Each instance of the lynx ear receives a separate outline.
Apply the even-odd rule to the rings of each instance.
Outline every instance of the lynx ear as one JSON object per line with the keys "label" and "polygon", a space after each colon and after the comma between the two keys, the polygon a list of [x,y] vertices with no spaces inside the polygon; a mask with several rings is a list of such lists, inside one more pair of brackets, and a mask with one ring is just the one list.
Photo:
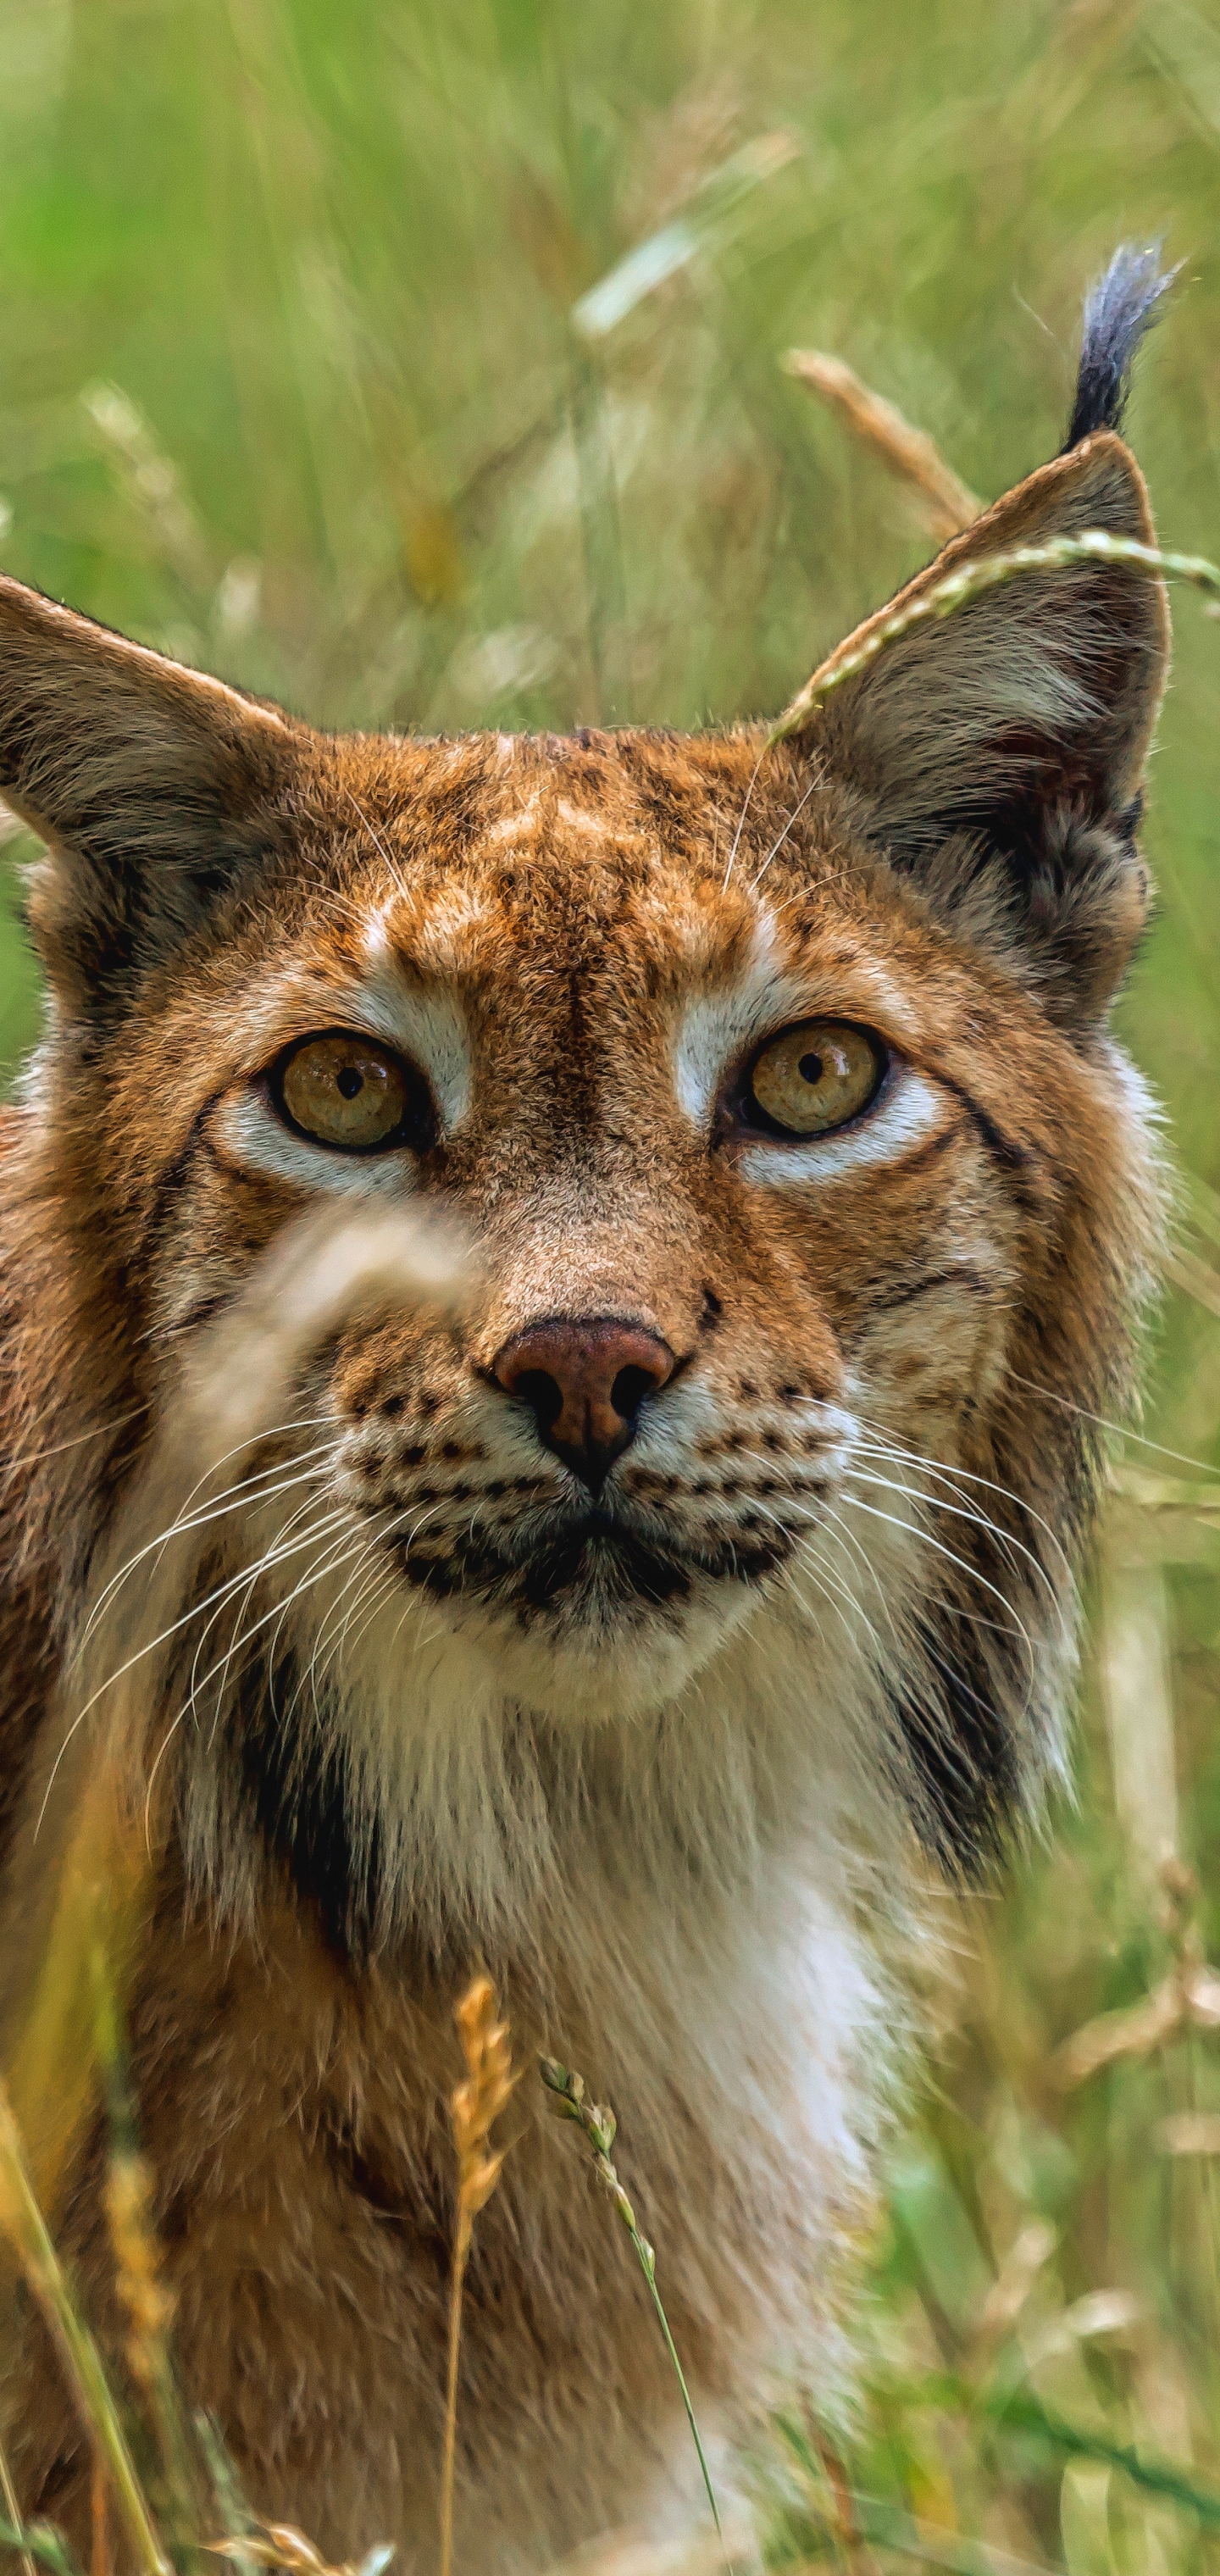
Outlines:
{"label": "lynx ear", "polygon": [[107,1016],[121,1009],[133,977],[191,934],[214,901],[253,870],[276,838],[276,813],[291,766],[294,729],[286,720],[226,687],[111,633],[10,579],[0,579],[0,793],[49,847],[32,888],[31,922],[51,982],[70,1011]]}
{"label": "lynx ear", "polygon": [[[1147,876],[1134,845],[1143,769],[1165,681],[1170,630],[1164,584],[1144,571],[1094,561],[1046,572],[1025,572],[946,617],[915,628],[822,703],[805,736],[806,746],[858,797],[865,829],[965,935],[1021,953],[1044,987],[1048,1006],[1075,1017],[1104,1009],[1128,962],[1146,915]],[[1155,535],[1142,476],[1121,438],[1104,428],[1027,479],[946,547],[932,565],[839,649],[816,677],[824,677],[885,619],[966,561],[1095,529],[1154,545]]]}

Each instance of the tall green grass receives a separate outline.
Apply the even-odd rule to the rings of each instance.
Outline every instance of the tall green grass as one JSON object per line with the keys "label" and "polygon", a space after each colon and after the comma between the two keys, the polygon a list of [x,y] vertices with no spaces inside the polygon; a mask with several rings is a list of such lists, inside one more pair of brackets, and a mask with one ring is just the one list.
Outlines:
{"label": "tall green grass", "polygon": [[[888,0],[592,0],[88,0],[0,0],[0,566],[107,621],[333,725],[566,727],[580,721],[696,723],[779,709],[830,646],[928,551],[907,499],[778,363],[794,343],[837,352],[933,437],[965,483],[988,498],[1054,451],[1069,407],[1080,294],[1118,239],[1162,236],[1184,275],[1143,361],[1130,421],[1167,545],[1216,556],[1220,539],[1220,6],[1175,0],[1011,0],[1003,10]],[[1083,2576],[1166,2576],[1214,2558],[1220,2462],[1220,2164],[1199,2146],[1220,2114],[1220,2033],[1196,2015],[1067,2089],[1063,2042],[1220,1950],[1220,1539],[1208,1474],[1220,1433],[1220,637],[1186,595],[1147,825],[1162,907],[1120,1015],[1125,1035],[1166,1104],[1190,1186],[1152,1365],[1147,1437],[1199,1466],[1129,1445],[1105,1534],[1082,1719],[1080,1804],[981,1913],[956,2015],[867,2246],[869,2364],[855,2422],[829,2429],[792,2410],[759,2470],[775,2560],[1000,2576],[1013,2558]],[[22,839],[7,841],[0,953],[0,1057],[11,1068],[37,1026],[36,983],[15,918]],[[1199,1887],[1156,1878],[1156,1847],[1171,1832]]]}

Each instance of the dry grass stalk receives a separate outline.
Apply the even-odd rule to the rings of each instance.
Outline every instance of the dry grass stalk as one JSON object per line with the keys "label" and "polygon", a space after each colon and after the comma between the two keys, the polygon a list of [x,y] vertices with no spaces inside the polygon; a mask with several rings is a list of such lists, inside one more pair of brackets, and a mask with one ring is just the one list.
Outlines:
{"label": "dry grass stalk", "polygon": [[848,2576],[876,2576],[877,2560],[862,2538],[856,2508],[856,2502],[844,2464],[826,2438],[811,2426],[810,2437],[825,2478],[834,2518],[834,2536],[840,2561]]}
{"label": "dry grass stalk", "polygon": [[311,2541],[293,2525],[275,2523],[262,2526],[259,2535],[242,2534],[205,2545],[211,2554],[228,2557],[237,2564],[290,2571],[290,2576],[382,2576],[394,2553],[393,2544],[377,2544],[359,2561],[346,2561],[335,2567],[329,2564]]}
{"label": "dry grass stalk", "polygon": [[[198,1500],[223,1466],[275,1424],[296,1374],[320,1341],[354,1316],[408,1300],[446,1313],[454,1308],[465,1251],[457,1235],[394,1211],[372,1216],[329,1210],[285,1232],[201,1347],[181,1397],[160,1428],[130,1502],[116,1522],[79,1656],[64,1687],[62,1750],[47,1786],[28,1882],[12,1883],[0,1936],[10,1980],[3,1998],[3,2070],[39,2204],[54,2222],[63,2182],[98,2097],[97,1959],[120,2001],[148,1922],[170,1770],[161,1771],[158,1806],[145,1805],[141,1787],[164,1668],[164,1646],[191,1591],[208,1528]],[[128,1566],[141,1568],[142,1581],[120,1579]]]}
{"label": "dry grass stalk", "polygon": [[1220,1276],[1212,1265],[1203,1260],[1187,1246],[1179,1244],[1171,1247],[1165,1256],[1164,1267],[1166,1275],[1175,1285],[1214,1315],[1220,1316]]}
{"label": "dry grass stalk", "polygon": [[459,2166],[459,2188],[451,2277],[447,2386],[440,2504],[441,2576],[451,2576],[458,2370],[463,2282],[475,2218],[487,2203],[499,2179],[506,2151],[489,2147],[490,2128],[509,2101],[514,2084],[507,2025],[496,2020],[496,1997],[490,1979],[483,1975],[475,1979],[456,2008],[455,2016],[468,2073],[451,2094],[450,2113]]}
{"label": "dry grass stalk", "polygon": [[1135,1877],[1146,1889],[1155,1885],[1161,1867],[1178,1849],[1178,1817],[1168,1595],[1163,1565],[1146,1555],[1142,1530],[1137,1547],[1119,1544],[1116,1533],[1105,1552],[1101,1569],[1098,1671],[1110,1750],[1116,1810],[1127,1836]]}
{"label": "dry grass stalk", "polygon": [[[2,2439],[0,2442],[0,2491],[9,2523],[14,2531],[21,2530],[22,2518],[7,2456]],[[26,2550],[22,2550],[18,2554],[23,2576],[35,2576],[34,2561]]]}
{"label": "dry grass stalk", "polygon": [[136,2567],[146,2576],[169,2576],[169,2568],[158,2541],[96,2344],[74,2300],[30,2182],[20,2135],[4,2087],[0,2082],[0,2228],[13,2245],[31,2291],[55,2339],[82,2416],[104,2462],[115,2505]]}
{"label": "dry grass stalk", "polygon": [[115,2262],[117,2297],[127,2321],[125,2356],[131,2383],[140,2396],[159,2459],[159,2476],[154,2492],[157,2519],[176,2564],[192,2551],[211,2494],[206,2459],[181,2400],[167,2336],[174,2300],[165,2285],[153,2211],[154,2177],[137,2147],[134,2109],[128,2088],[124,2040],[115,1986],[106,1958],[100,1951],[93,1962],[96,2050],[106,2083],[111,2143],[103,2198]]}
{"label": "dry grass stalk", "polygon": [[[95,2105],[101,2074],[116,2084],[118,2008],[150,1906],[157,1854],[158,1818],[130,1794],[129,1773],[139,1782],[150,1709],[156,1708],[159,1664],[148,1643],[170,1630],[192,1576],[199,1540],[188,1504],[217,1463],[274,1419],[284,1391],[311,1348],[341,1318],[406,1294],[444,1309],[454,1303],[463,1247],[416,1224],[343,1219],[299,1227],[278,1246],[201,1353],[194,1382],[155,1443],[132,1507],[114,1537],[114,1565],[153,1558],[152,1580],[138,1587],[106,1582],[65,1700],[65,1757],[52,1776],[48,1813],[61,1838],[56,1862],[40,1861],[38,1887],[10,1890],[5,1962],[13,1967],[5,2086],[0,2084],[0,2226],[55,2337],[71,2388],[104,2469],[121,2558],[144,2576],[168,2576],[169,2564],[98,2352],[56,2254],[43,2210],[54,2211],[73,2152]],[[203,2483],[164,2337],[169,2304],[159,2276],[147,2170],[130,2144],[117,2135],[106,2194],[133,2382],[144,2398],[161,2457],[165,2528],[175,2553],[193,2547]],[[87,1721],[102,1694],[101,1740]],[[95,2518],[95,2558],[104,2526]]]}
{"label": "dry grass stalk", "polygon": [[1153,2132],[1154,2143],[1161,2152],[1174,2156],[1220,2156],[1220,2113],[1189,2110],[1168,2115],[1158,2123]]}
{"label": "dry grass stalk", "polygon": [[124,1794],[115,1764],[82,1742],[80,1763],[67,1795],[76,1797],[39,1946],[38,1961],[3,2074],[40,2205],[54,2218],[71,2158],[97,2101],[96,1962],[102,1956],[115,1985],[121,1990],[148,1919],[154,1863],[141,1820]]}
{"label": "dry grass stalk", "polygon": [[974,2337],[976,2358],[984,2358],[1003,2337],[1012,2331],[1042,2270],[1057,2249],[1056,2233],[1045,2220],[1033,2219],[1022,2228],[1006,2254],[996,2276],[986,2294],[975,2324]]}
{"label": "dry grass stalk", "polygon": [[1214,1527],[1220,1515],[1220,1483],[1198,1479],[1170,1478],[1157,1472],[1123,1462],[1112,1468],[1110,1478],[1111,1490],[1124,1500],[1135,1504],[1143,1514],[1182,1514],[1196,1520],[1204,1527]]}
{"label": "dry grass stalk", "polygon": [[960,532],[981,515],[985,505],[950,467],[930,435],[913,427],[895,406],[867,386],[843,360],[821,351],[792,349],[782,361],[785,371],[814,391],[907,489],[928,532],[942,541]]}
{"label": "dry grass stalk", "polygon": [[1200,1936],[1188,1912],[1198,1892],[1193,1873],[1175,1858],[1165,1860],[1159,1873],[1164,1896],[1163,1920],[1175,1950],[1174,1963],[1167,1977],[1138,2004],[1098,2015],[1058,2048],[1048,2062],[1048,2074],[1065,2091],[1072,2090],[1108,2064],[1145,2056],[1180,2033],[1194,2029],[1213,2032],[1220,2029],[1220,1973],[1204,1958]]}
{"label": "dry grass stalk", "polygon": [[112,2576],[112,2560],[110,2544],[107,2485],[104,2460],[95,2445],[91,2479],[91,2576]]}
{"label": "dry grass stalk", "polygon": [[123,389],[114,384],[98,383],[87,386],[79,399],[93,422],[165,558],[188,589],[209,587],[213,576],[209,546],[188,497],[178,467],[160,445],[143,414]]}

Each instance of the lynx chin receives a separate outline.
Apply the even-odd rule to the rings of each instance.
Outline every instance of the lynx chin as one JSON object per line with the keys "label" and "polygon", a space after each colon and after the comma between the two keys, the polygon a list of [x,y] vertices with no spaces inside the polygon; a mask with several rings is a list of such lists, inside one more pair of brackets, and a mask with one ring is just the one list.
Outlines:
{"label": "lynx chin", "polygon": [[[844,2258],[918,2017],[918,1971],[954,1890],[989,1870],[1060,1771],[1102,1418],[1127,1405],[1160,1221],[1148,1099],[1107,1025],[1150,900],[1136,835],[1169,638],[1161,583],[1098,560],[1027,577],[905,634],[773,748],[766,728],[438,740],[327,735],[0,579],[0,790],[44,842],[29,912],[49,991],[45,1035],[3,1120],[3,1548],[0,1811],[9,1958],[97,1761],[118,1759],[156,1866],[129,2008],[133,2073],[190,2403],[213,2410],[258,2512],[304,2526],[334,2560],[388,2537],[421,2566],[433,2551],[454,2172],[442,2104],[455,2075],[452,2002],[479,1966],[495,1976],[520,2064],[540,2047],[579,2067],[621,2114],[624,2172],[660,2259],[671,2323],[722,2466],[784,2380],[834,2390],[846,2367]],[[457,2502],[459,2563],[524,2576],[607,2525],[681,2530],[701,2509],[677,2394],[631,2263],[527,2084],[500,2188],[478,2223],[468,2278]],[[1122,252],[1089,301],[1070,442],[945,549],[905,598],[969,557],[1094,528],[1153,542],[1145,484],[1118,431],[1130,358],[1162,288],[1153,254]],[[0,2420],[23,2507],[87,2540],[90,2459],[49,2348],[30,2319],[0,2353]],[[291,1272],[309,1302],[333,1245],[395,1223],[419,1245],[419,1276],[316,1302],[278,1391],[228,1443],[211,1435]],[[53,2219],[104,2333],[110,2307],[100,2112],[63,2174]],[[177,1557],[135,1505],[178,1438]]]}

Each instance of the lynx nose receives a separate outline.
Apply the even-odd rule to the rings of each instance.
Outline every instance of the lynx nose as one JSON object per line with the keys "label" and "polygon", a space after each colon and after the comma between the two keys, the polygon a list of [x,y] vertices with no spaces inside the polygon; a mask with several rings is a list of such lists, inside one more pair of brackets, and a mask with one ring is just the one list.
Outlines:
{"label": "lynx nose", "polygon": [[503,1346],[493,1363],[492,1374],[504,1392],[533,1411],[541,1438],[592,1491],[598,1492],[612,1464],[633,1439],[643,1398],[666,1385],[677,1363],[667,1343],[646,1328],[612,1318],[548,1319],[520,1333]]}

